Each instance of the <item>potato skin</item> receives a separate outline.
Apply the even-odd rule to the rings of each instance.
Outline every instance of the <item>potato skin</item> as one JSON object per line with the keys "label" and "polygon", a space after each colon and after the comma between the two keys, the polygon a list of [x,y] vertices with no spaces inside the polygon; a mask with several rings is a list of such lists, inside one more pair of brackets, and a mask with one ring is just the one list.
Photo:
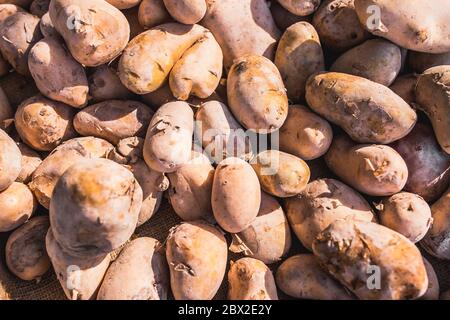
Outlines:
{"label": "potato skin", "polygon": [[118,9],[122,10],[124,9],[128,9],[136,6],[140,4],[141,0],[105,0],[109,3]]}
{"label": "potato skin", "polygon": [[163,247],[156,239],[146,237],[142,237],[134,240],[127,244],[121,251],[120,255],[109,267],[98,293],[97,300],[166,300],[169,289],[169,273]]}
{"label": "potato skin", "polygon": [[441,294],[439,299],[442,300],[450,300],[450,290],[448,290],[446,291]]}
{"label": "potato skin", "polygon": [[295,15],[287,10],[276,1],[271,3],[270,8],[271,14],[274,20],[277,27],[283,31],[284,31],[289,27],[294,24],[298,22],[305,21],[310,23],[312,19],[312,15],[306,16],[299,16]]}
{"label": "potato skin", "polygon": [[83,0],[55,0],[51,2],[49,9],[50,16],[55,28],[64,39],[67,46],[72,55],[79,63],[89,67],[93,67],[105,64],[117,57],[123,50],[127,44],[130,36],[130,28],[128,22],[123,14],[117,9],[105,1],[97,0],[91,0],[87,2]]}
{"label": "potato skin", "polygon": [[415,93],[415,89],[419,76],[420,75],[414,74],[406,74],[397,77],[390,87],[391,90],[399,96],[406,102],[410,105],[414,105],[416,98]]}
{"label": "potato skin", "polygon": [[50,3],[51,0],[33,0],[30,6],[29,11],[32,14],[39,17],[40,18],[42,18],[43,15],[48,12],[49,7]]}
{"label": "potato skin", "polygon": [[21,75],[16,72],[11,72],[4,76],[0,78],[0,86],[8,98],[10,104],[14,109],[19,105],[25,100],[35,95],[39,94],[39,92],[35,85],[34,81],[30,81],[30,79]]}
{"label": "potato skin", "polygon": [[[254,220],[258,213],[261,201],[260,183],[256,174],[250,165],[246,162],[238,158],[229,157],[219,163],[215,171],[211,198],[213,213],[218,224],[226,231],[232,233],[237,233],[246,229]],[[241,199],[248,199],[245,202]]]}
{"label": "potato skin", "polygon": [[32,176],[34,172],[39,166],[42,162],[41,156],[35,151],[22,142],[16,142],[17,145],[20,151],[22,156],[21,163],[21,170],[18,177],[17,177],[16,181],[26,184],[30,181]]}
{"label": "potato skin", "polygon": [[163,0],[142,0],[139,6],[138,19],[140,24],[144,29],[148,29],[162,24],[170,21],[171,17],[166,8],[164,4]]}
{"label": "potato skin", "polygon": [[312,25],[307,22],[298,22],[288,28],[283,34],[278,45],[275,57],[275,64],[279,70],[284,83],[286,87],[288,96],[290,100],[295,102],[304,101],[305,97],[305,88],[306,82],[309,76],[315,73],[325,70],[324,57],[318,34]]}
{"label": "potato skin", "polygon": [[170,15],[176,20],[184,24],[193,24],[197,23],[205,16],[207,7],[206,6],[206,0],[163,0],[165,6]]}
{"label": "potato skin", "polygon": [[62,38],[55,28],[51,20],[49,12],[47,12],[47,13],[43,15],[40,21],[39,27],[41,32],[44,37],[53,37],[59,40],[63,39]]}
{"label": "potato skin", "polygon": [[265,57],[252,55],[248,55],[235,60],[235,61],[229,72],[227,82],[227,93],[229,106],[236,119],[246,128],[259,133],[270,133],[280,128],[286,119],[288,110],[288,100],[285,88],[279,72],[275,65]]}
{"label": "potato skin", "polygon": [[340,126],[354,141],[362,143],[376,143],[387,144],[406,136],[412,129],[417,120],[417,115],[409,105],[389,89],[379,84],[363,78],[351,75],[330,72],[310,77],[307,83],[306,92],[306,99],[311,109],[324,117],[329,121]]}
{"label": "potato skin", "polygon": [[349,217],[360,220],[366,221],[370,221],[374,220],[374,216],[370,206],[364,198],[357,192],[341,182],[333,179],[318,179],[309,183],[301,194],[295,197],[286,199],[285,202],[286,213],[293,231],[306,249],[311,250],[313,241],[320,232],[329,226],[332,222]]}
{"label": "potato skin", "polygon": [[315,12],[319,6],[321,2],[321,0],[277,0],[285,9],[294,14],[298,16],[306,16],[311,14]]}
{"label": "potato skin", "polygon": [[242,258],[234,262],[230,262],[230,269],[228,273],[228,300],[278,300],[277,291],[273,275],[269,268],[262,262],[256,259],[250,258]]}
{"label": "potato skin", "polygon": [[18,12],[25,12],[25,11],[22,7],[18,5],[13,3],[13,1],[7,1],[9,2],[5,4],[6,0],[0,0],[0,24],[10,16],[13,15]]}
{"label": "potato skin", "polygon": [[2,209],[0,215],[0,232],[7,232],[13,230],[26,222],[30,218],[37,208],[37,203],[30,189],[25,184],[17,182],[13,182],[8,188],[0,193],[0,205]]}
{"label": "potato skin", "polygon": [[0,188],[0,192],[1,192],[8,188],[17,178],[20,173],[21,169],[21,153],[15,142],[11,139],[7,133],[0,129]]}
{"label": "potato skin", "polygon": [[[424,294],[428,287],[428,278],[421,254],[416,246],[400,234],[376,223],[351,220],[337,220],[319,234],[313,244],[314,253],[322,265],[337,279],[350,290],[360,299],[381,300],[398,300],[418,298]],[[374,272],[370,270],[370,266],[377,266],[380,273],[380,290],[371,290],[367,284],[372,284],[370,277]]]}
{"label": "potato skin", "polygon": [[45,244],[45,237],[50,225],[48,216],[39,216],[32,219],[16,230],[10,235],[7,242],[5,251],[6,261],[9,270],[22,280],[37,280],[50,269],[51,263],[47,254]]}
{"label": "potato skin", "polygon": [[89,84],[89,94],[95,102],[100,102],[108,100],[126,100],[131,98],[132,94],[121,82],[117,74],[117,70],[110,66],[106,65],[103,65],[96,68],[90,76],[88,80]]}
{"label": "potato skin", "polygon": [[14,111],[9,102],[9,101],[2,88],[0,86],[0,128],[4,129],[4,128],[8,127],[6,122],[14,117]]}
{"label": "potato skin", "polygon": [[24,142],[34,149],[40,151],[50,151],[63,142],[77,136],[72,124],[75,114],[74,109],[67,105],[59,102],[53,101],[42,96],[38,95],[24,101],[18,108],[15,115],[15,127],[21,138]]}
{"label": "potato skin", "polygon": [[416,88],[416,100],[418,104],[418,108],[425,112],[428,116],[432,124],[438,142],[443,150],[448,154],[450,154],[450,133],[449,129],[450,125],[450,102],[449,98],[450,90],[450,65],[444,65],[431,68],[425,71],[419,78]]}
{"label": "potato skin", "polygon": [[[210,300],[214,297],[220,286],[224,277],[227,263],[227,246],[225,238],[220,231],[211,225],[201,221],[185,222],[171,229],[166,244],[166,254],[170,272],[171,289],[176,300]],[[214,262],[214,268],[209,267],[210,262]]]}
{"label": "potato skin", "polygon": [[439,294],[440,290],[439,281],[435,271],[433,267],[428,260],[423,257],[422,257],[426,269],[428,280],[428,288],[424,295],[423,295],[418,299],[421,300],[439,300]]}
{"label": "potato skin", "polygon": [[80,161],[65,171],[55,186],[50,204],[50,219],[53,233],[56,240],[69,255],[80,257],[93,257],[105,255],[119,247],[129,239],[135,229],[142,203],[142,190],[130,171],[110,160],[104,159],[89,159]]}
{"label": "potato skin", "polygon": [[442,65],[450,65],[450,51],[444,53],[438,54],[424,53],[422,52],[408,51],[407,63],[411,69],[415,72],[420,74],[424,72],[428,69],[434,67]]}
{"label": "potato skin", "polygon": [[333,300],[352,300],[352,298],[344,288],[320,266],[318,259],[313,254],[299,254],[288,258],[278,267],[275,278],[278,288],[290,296],[300,299]]}

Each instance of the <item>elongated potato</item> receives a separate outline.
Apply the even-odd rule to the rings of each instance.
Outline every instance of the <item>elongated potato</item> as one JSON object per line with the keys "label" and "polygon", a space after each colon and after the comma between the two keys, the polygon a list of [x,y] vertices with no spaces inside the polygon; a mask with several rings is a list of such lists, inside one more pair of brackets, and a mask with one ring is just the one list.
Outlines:
{"label": "elongated potato", "polygon": [[391,147],[383,145],[361,145],[353,143],[347,136],[343,135],[335,137],[331,146],[325,157],[327,165],[331,170],[345,182],[359,191],[374,196],[383,196],[392,195],[402,190],[406,183],[408,178],[408,169],[406,164],[402,157]]}
{"label": "elongated potato", "polygon": [[20,151],[22,156],[21,163],[21,170],[18,177],[17,177],[16,181],[26,184],[30,181],[33,174],[42,162],[41,156],[35,151],[22,142],[16,142],[17,145]]}
{"label": "elongated potato", "polygon": [[228,300],[278,300],[277,291],[273,275],[269,268],[262,262],[256,259],[250,258],[242,258],[234,262],[230,262],[230,269],[228,273]]}
{"label": "elongated potato", "polygon": [[392,300],[413,299],[418,298],[426,292],[428,287],[428,278],[422,257],[417,247],[407,239],[398,233],[375,223],[350,220],[338,220],[334,222],[317,237],[313,244],[314,253],[331,274],[356,295],[360,299]]}
{"label": "elongated potato", "polygon": [[17,182],[13,182],[8,188],[0,193],[0,207],[2,208],[0,214],[0,232],[5,232],[10,231],[22,225],[30,218],[37,208],[37,203],[30,189],[25,184]]}
{"label": "elongated potato", "polygon": [[416,100],[415,92],[415,88],[419,77],[419,75],[415,74],[407,74],[397,77],[390,87],[391,90],[399,96],[406,102],[410,105],[414,104]]}
{"label": "elongated potato", "polygon": [[321,2],[321,0],[277,0],[285,9],[294,14],[298,16],[306,16],[311,14],[315,12],[319,6]]}
{"label": "elongated potato", "polygon": [[[258,213],[261,201],[260,183],[256,174],[250,165],[246,162],[238,158],[230,157],[220,162],[215,171],[211,199],[214,216],[218,224],[227,232],[236,233],[243,231],[253,222]],[[243,202],[242,199],[248,199]]]}
{"label": "elongated potato", "polygon": [[40,216],[32,219],[16,230],[10,235],[7,242],[5,251],[6,261],[9,270],[22,280],[38,280],[42,276],[50,269],[51,263],[46,251],[45,238],[50,225],[48,216]]}
{"label": "elongated potato", "polygon": [[276,273],[276,281],[277,285],[282,291],[290,296],[300,299],[331,300],[351,300],[352,298],[348,292],[335,279],[322,269],[317,258],[311,254],[301,254],[290,257],[281,264]]}
{"label": "elongated potato", "polygon": [[307,83],[306,92],[306,99],[312,110],[323,116],[328,120],[342,127],[353,140],[362,143],[378,143],[387,144],[406,136],[416,123],[417,116],[413,109],[402,99],[385,86],[357,76],[331,72],[310,77]]}
{"label": "elongated potato", "polygon": [[139,23],[144,29],[148,29],[168,22],[172,19],[169,13],[168,13],[163,0],[142,0],[139,6],[138,17]]}
{"label": "elongated potato", "polygon": [[372,221],[374,217],[371,207],[361,195],[346,185],[334,179],[319,179],[309,183],[301,194],[295,197],[286,199],[285,204],[286,212],[291,226],[294,232],[306,249],[311,250],[313,241],[320,232],[326,228],[333,222],[339,219],[349,218],[365,221]]}
{"label": "elongated potato", "polygon": [[279,72],[275,65],[269,60],[261,56],[250,55],[236,59],[228,75],[227,84],[227,93],[229,106],[236,119],[246,128],[259,133],[270,133],[280,128],[284,122],[287,116],[288,106],[288,100],[285,88]]}
{"label": "elongated potato", "polygon": [[48,12],[49,7],[50,3],[51,0],[33,0],[33,1],[31,4],[29,9],[30,13],[41,18],[42,18],[43,15]]}
{"label": "elongated potato", "polygon": [[423,261],[426,269],[428,280],[428,288],[424,295],[420,296],[420,300],[439,300],[439,294],[440,290],[439,281],[436,273],[433,267],[428,260],[426,260],[423,256]]}
{"label": "elongated potato", "polygon": [[324,58],[318,34],[312,25],[307,22],[299,22],[289,27],[282,36],[278,45],[275,57],[275,64],[279,70],[284,83],[286,87],[288,96],[290,100],[295,102],[304,101],[305,97],[305,86],[309,76],[320,71],[325,71]]}
{"label": "elongated potato", "polygon": [[14,113],[13,109],[10,104],[9,101],[2,88],[0,86],[0,128],[3,129],[7,127],[7,123],[6,122],[11,119],[14,118]]}
{"label": "elongated potato", "polygon": [[112,67],[107,65],[103,65],[96,68],[94,72],[90,75],[89,80],[89,94],[95,102],[99,102],[109,100],[126,100],[131,98],[132,94],[121,82],[117,74],[117,71]]}
{"label": "elongated potato", "polygon": [[109,3],[120,10],[127,9],[134,7],[140,4],[141,0],[105,0]]}
{"label": "elongated potato", "polygon": [[0,193],[6,189],[16,180],[20,173],[21,169],[21,153],[15,142],[11,139],[7,133],[0,129],[0,189]]}
{"label": "elongated potato", "polygon": [[206,6],[206,0],[163,0],[165,6],[167,10],[172,17],[179,22],[186,24],[193,24],[197,23],[205,16],[207,7]]}
{"label": "elongated potato", "polygon": [[169,289],[169,274],[164,249],[158,241],[152,238],[142,237],[134,240],[127,244],[121,251],[120,255],[109,267],[98,293],[97,300],[166,300]]}
{"label": "elongated potato", "polygon": [[450,65],[450,51],[445,53],[437,54],[424,53],[422,52],[408,51],[408,57],[407,62],[410,68],[415,72],[420,74],[424,72],[428,69],[434,67],[442,65]]}
{"label": "elongated potato", "polygon": [[298,22],[305,21],[310,23],[312,19],[312,15],[306,16],[298,16],[292,13],[287,10],[276,1],[273,1],[270,6],[270,10],[276,25],[281,31],[285,31],[289,27],[294,24]]}
{"label": "elongated potato", "polygon": [[287,254],[291,246],[291,236],[288,221],[281,206],[275,198],[265,193],[261,193],[261,203],[258,215],[248,228],[236,234],[233,234],[233,242],[230,247],[231,251],[237,253],[241,252],[248,256],[262,261],[267,264],[275,263],[281,260],[283,256]]}
{"label": "elongated potato", "polygon": [[442,149],[448,154],[450,154],[450,102],[449,98],[450,90],[450,65],[444,65],[431,68],[425,71],[419,78],[416,88],[416,100],[418,104],[418,108],[425,112],[428,116],[432,124],[437,139]]}
{"label": "elongated potato", "polygon": [[[170,280],[172,292],[176,300],[210,300],[214,297],[220,286],[224,277],[227,263],[227,244],[225,239],[221,232],[213,226],[201,221],[183,223],[171,229],[166,244],[166,254],[170,272]],[[210,267],[210,262],[214,262],[214,268]]]}
{"label": "elongated potato", "polygon": [[75,114],[74,109],[67,105],[59,102],[53,101],[42,96],[38,95],[24,101],[18,108],[15,115],[15,127],[21,138],[24,142],[36,150],[43,151],[50,151],[63,142],[77,136],[72,124]]}

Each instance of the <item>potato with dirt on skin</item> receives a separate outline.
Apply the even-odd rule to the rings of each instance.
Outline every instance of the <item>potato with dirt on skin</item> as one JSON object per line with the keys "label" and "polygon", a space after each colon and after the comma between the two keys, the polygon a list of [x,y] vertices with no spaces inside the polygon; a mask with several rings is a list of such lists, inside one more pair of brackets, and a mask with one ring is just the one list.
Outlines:
{"label": "potato with dirt on skin", "polygon": [[285,86],[286,86],[288,96],[290,100],[296,102],[305,100],[305,88],[306,82],[309,76],[318,72],[325,70],[324,57],[318,34],[312,25],[307,22],[299,22],[289,27],[283,34],[278,45],[275,57],[275,64],[279,70]]}
{"label": "potato with dirt on skin", "polygon": [[[394,300],[415,299],[420,297],[427,291],[428,281],[426,269],[420,252],[416,246],[406,238],[397,232],[375,223],[352,220],[347,219],[334,221],[330,226],[319,234],[313,244],[313,251],[322,266],[326,267],[329,273],[356,295],[361,300]],[[378,266],[377,271],[382,275],[379,279],[379,289],[373,291],[374,279],[369,277],[374,274],[374,266]]]}
{"label": "potato with dirt on skin", "polygon": [[27,281],[34,280],[38,280],[50,269],[51,263],[46,251],[45,238],[50,225],[48,216],[39,216],[32,219],[14,231],[8,238],[5,250],[6,262],[9,270],[19,278]]}
{"label": "potato with dirt on skin", "polygon": [[0,193],[6,189],[16,180],[20,173],[21,169],[21,153],[15,142],[10,137],[7,133],[0,129],[0,189]]}
{"label": "potato with dirt on skin", "polygon": [[397,77],[393,83],[391,84],[389,88],[406,102],[410,105],[414,105],[416,100],[415,93],[415,89],[419,76],[420,75],[414,74],[406,74]]}
{"label": "potato with dirt on skin", "polygon": [[72,124],[75,114],[74,109],[63,103],[51,100],[39,95],[24,101],[18,108],[15,115],[15,126],[22,140],[28,145],[34,149],[40,151],[51,151],[62,142],[77,136]]}
{"label": "potato with dirt on skin", "polygon": [[23,101],[36,95],[40,93],[36,86],[34,82],[28,78],[23,76],[16,72],[11,72],[4,76],[0,78],[0,86],[3,90],[5,94],[8,98],[10,104],[13,108],[17,108]]}
{"label": "potato with dirt on skin", "polygon": [[108,65],[103,65],[95,68],[94,72],[90,75],[88,80],[89,84],[89,95],[94,101],[99,102],[109,100],[126,100],[131,98],[132,94],[121,82],[117,74],[117,70],[112,67]]}
{"label": "potato with dirt on skin", "polygon": [[207,7],[206,6],[206,0],[163,0],[165,6],[170,15],[176,20],[184,24],[194,24],[199,22],[205,16]]}
{"label": "potato with dirt on skin", "polygon": [[48,12],[49,7],[50,3],[51,0],[34,0],[31,4],[29,9],[30,13],[41,18],[42,18],[43,15]]}
{"label": "potato with dirt on skin", "polygon": [[278,267],[275,278],[278,288],[286,294],[295,298],[300,299],[331,300],[353,300],[352,296],[346,291],[344,287],[340,284],[320,266],[318,259],[312,254],[299,254],[288,258]]}
{"label": "potato with dirt on skin", "polygon": [[442,65],[450,65],[450,51],[445,53],[437,54],[426,53],[413,51],[409,51],[408,54],[407,62],[410,68],[415,72],[420,74],[424,72],[428,69],[434,67]]}
{"label": "potato with dirt on skin", "polygon": [[285,31],[289,27],[294,24],[298,22],[305,21],[310,23],[312,19],[312,15],[306,16],[298,16],[293,14],[287,10],[276,1],[271,3],[270,8],[271,14],[277,26],[281,31]]}
{"label": "potato with dirt on skin", "polygon": [[440,288],[439,281],[436,273],[433,267],[428,260],[423,257],[422,256],[425,267],[427,273],[428,281],[428,288],[424,295],[423,295],[418,299],[421,300],[439,300],[439,296]]}
{"label": "potato with dirt on skin", "polygon": [[50,18],[50,15],[47,11],[47,13],[43,15],[40,21],[39,27],[42,34],[45,38],[48,37],[53,37],[59,40],[61,40],[62,39],[60,35],[55,28]]}
{"label": "potato with dirt on skin", "polygon": [[33,174],[42,162],[41,156],[35,151],[22,142],[16,142],[17,145],[20,151],[22,156],[21,163],[21,170],[18,177],[15,181],[27,184],[30,181]]}
{"label": "potato with dirt on skin", "polygon": [[37,203],[30,189],[25,184],[17,182],[13,182],[8,188],[0,192],[0,205],[1,209],[0,216],[0,232],[7,232],[13,230],[26,222],[34,213],[37,207]]}
{"label": "potato with dirt on skin", "polygon": [[277,290],[272,272],[262,261],[252,258],[245,257],[230,263],[230,268],[228,274],[228,300],[278,300]]}
{"label": "potato with dirt on skin", "polygon": [[[227,261],[227,244],[222,232],[213,226],[200,220],[201,221],[185,222],[171,229],[168,236],[166,244],[166,255],[170,273],[170,280],[172,292],[176,300],[211,300],[217,292],[223,280],[225,273]],[[211,262],[214,262],[214,267],[210,267]]]}
{"label": "potato with dirt on skin", "polygon": [[165,23],[170,21],[171,17],[166,8],[164,4],[163,0],[142,0],[139,6],[138,17],[139,23],[144,29],[148,29]]}
{"label": "potato with dirt on skin", "polygon": [[353,219],[365,221],[373,221],[375,218],[370,206],[364,198],[357,192],[338,180],[330,179],[318,179],[309,183],[300,195],[285,200],[286,213],[293,231],[306,249],[311,250],[313,241],[320,232],[329,226],[332,222],[349,217]]}
{"label": "potato with dirt on skin", "polygon": [[261,194],[261,203],[258,215],[248,228],[236,234],[233,234],[233,241],[230,247],[230,251],[237,253],[242,253],[247,256],[260,260],[267,264],[275,263],[281,260],[288,252],[291,246],[291,236],[288,221],[281,206],[275,198],[263,192]]}
{"label": "potato with dirt on skin", "polygon": [[122,249],[119,256],[111,265],[108,269],[103,280],[97,295],[97,300],[167,300],[169,288],[169,273],[163,246],[155,239],[147,237],[142,237],[133,240]]}
{"label": "potato with dirt on skin", "polygon": [[122,10],[131,8],[136,6],[140,4],[141,0],[105,0],[109,3],[118,9]]}

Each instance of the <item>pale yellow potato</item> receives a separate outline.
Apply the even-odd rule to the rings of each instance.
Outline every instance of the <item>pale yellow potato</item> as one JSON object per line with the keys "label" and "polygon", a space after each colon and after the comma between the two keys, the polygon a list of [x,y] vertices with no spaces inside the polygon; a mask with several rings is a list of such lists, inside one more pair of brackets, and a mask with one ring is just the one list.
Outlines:
{"label": "pale yellow potato", "polygon": [[140,24],[144,29],[148,29],[162,24],[170,21],[171,17],[166,8],[164,4],[163,0],[142,0],[139,6],[138,19]]}
{"label": "pale yellow potato", "polygon": [[19,175],[21,171],[21,153],[15,142],[11,138],[7,133],[0,129],[0,193],[6,189],[16,180]]}
{"label": "pale yellow potato", "polygon": [[21,163],[21,170],[16,180],[17,181],[25,184],[29,183],[33,174],[42,162],[41,156],[35,151],[22,142],[16,142],[17,145],[20,151],[22,156]]}
{"label": "pale yellow potato", "polygon": [[294,14],[298,16],[306,16],[314,13],[318,8],[321,2],[321,0],[277,0],[285,9]]}
{"label": "pale yellow potato", "polygon": [[163,0],[165,6],[170,15],[176,20],[184,24],[194,24],[200,22],[205,15],[207,9],[205,0]]}
{"label": "pale yellow potato", "polygon": [[5,232],[13,230],[26,222],[30,218],[37,208],[37,203],[30,189],[25,184],[17,182],[13,182],[8,188],[0,193],[0,205],[1,209],[0,216],[0,232]]}

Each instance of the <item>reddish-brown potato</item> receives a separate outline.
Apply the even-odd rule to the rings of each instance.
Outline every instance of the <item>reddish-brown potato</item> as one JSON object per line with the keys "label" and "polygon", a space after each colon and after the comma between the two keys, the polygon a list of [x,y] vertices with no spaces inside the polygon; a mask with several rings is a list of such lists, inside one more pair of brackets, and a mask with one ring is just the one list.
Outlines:
{"label": "reddish-brown potato", "polygon": [[99,102],[109,100],[126,100],[131,98],[132,94],[121,82],[117,74],[117,70],[116,70],[111,66],[107,65],[103,65],[96,68],[89,78],[89,95],[94,101]]}
{"label": "reddish-brown potato", "polygon": [[171,17],[166,8],[164,4],[163,0],[142,0],[142,1],[139,7],[138,18],[140,24],[144,29],[148,29],[162,24],[170,21]]}
{"label": "reddish-brown potato", "polygon": [[308,16],[298,16],[290,12],[283,7],[276,1],[273,1],[270,6],[271,13],[275,22],[277,26],[281,31],[285,31],[289,27],[294,24],[298,22],[305,21],[310,23],[312,19],[312,15]]}

